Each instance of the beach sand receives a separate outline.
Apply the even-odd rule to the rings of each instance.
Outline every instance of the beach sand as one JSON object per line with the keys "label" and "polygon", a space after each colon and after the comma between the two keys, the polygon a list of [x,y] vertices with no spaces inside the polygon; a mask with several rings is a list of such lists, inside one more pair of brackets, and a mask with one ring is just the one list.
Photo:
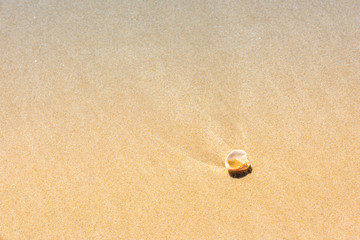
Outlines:
{"label": "beach sand", "polygon": [[[0,0],[0,239],[9,239],[358,239],[360,235],[360,34],[360,1],[240,1],[107,1]],[[225,169],[224,160],[232,149],[245,149],[252,164],[253,173],[241,178],[232,178]]]}

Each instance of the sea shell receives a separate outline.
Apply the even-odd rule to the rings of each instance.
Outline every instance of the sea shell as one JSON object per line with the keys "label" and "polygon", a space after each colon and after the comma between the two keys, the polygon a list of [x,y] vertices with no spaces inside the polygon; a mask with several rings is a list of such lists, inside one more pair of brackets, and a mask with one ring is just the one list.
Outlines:
{"label": "sea shell", "polygon": [[232,150],[228,155],[225,160],[225,165],[229,172],[247,172],[251,167],[251,165],[248,159],[247,158],[247,154],[245,151],[241,150]]}

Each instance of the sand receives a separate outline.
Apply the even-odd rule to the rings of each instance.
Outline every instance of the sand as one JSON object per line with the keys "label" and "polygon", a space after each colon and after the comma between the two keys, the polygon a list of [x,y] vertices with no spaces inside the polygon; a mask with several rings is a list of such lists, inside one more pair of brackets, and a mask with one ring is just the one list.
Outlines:
{"label": "sand", "polygon": [[[9,239],[360,239],[360,35],[360,1],[179,1],[104,1],[0,0],[0,239]],[[232,149],[245,149],[252,164],[253,172],[242,178],[232,178],[225,169],[224,159]]]}

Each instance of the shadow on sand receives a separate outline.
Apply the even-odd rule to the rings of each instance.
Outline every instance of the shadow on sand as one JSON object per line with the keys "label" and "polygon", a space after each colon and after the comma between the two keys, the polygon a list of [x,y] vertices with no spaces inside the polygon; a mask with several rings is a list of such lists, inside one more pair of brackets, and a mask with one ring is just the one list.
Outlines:
{"label": "shadow on sand", "polygon": [[252,172],[252,167],[250,166],[246,171],[240,172],[234,172],[230,171],[228,172],[231,177],[234,178],[242,178],[246,176],[247,175]]}

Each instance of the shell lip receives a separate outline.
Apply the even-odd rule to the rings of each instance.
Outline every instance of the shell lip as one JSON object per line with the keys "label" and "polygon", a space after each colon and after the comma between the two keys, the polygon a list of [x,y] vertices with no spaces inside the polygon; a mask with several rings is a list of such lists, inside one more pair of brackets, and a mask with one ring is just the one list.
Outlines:
{"label": "shell lip", "polygon": [[232,166],[227,167],[228,171],[236,172],[240,172],[248,170],[250,166],[250,164],[246,163],[241,166],[236,168],[234,168],[230,167]]}

